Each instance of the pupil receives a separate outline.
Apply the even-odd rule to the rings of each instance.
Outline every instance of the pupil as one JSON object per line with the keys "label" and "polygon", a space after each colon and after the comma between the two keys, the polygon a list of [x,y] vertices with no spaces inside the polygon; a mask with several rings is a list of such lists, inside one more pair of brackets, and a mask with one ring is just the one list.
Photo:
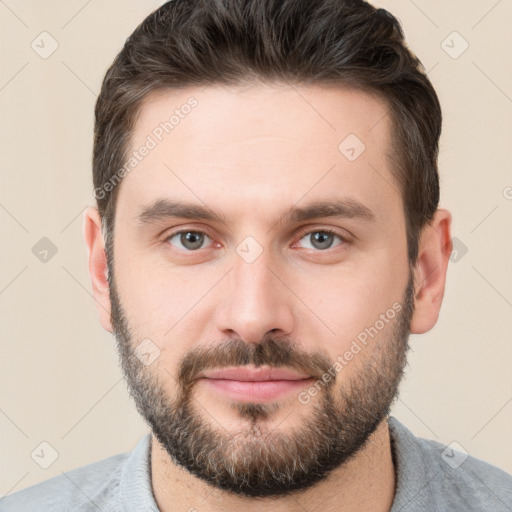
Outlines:
{"label": "pupil", "polygon": [[319,248],[326,248],[330,247],[331,244],[332,246],[332,234],[324,232],[317,232],[313,234],[313,236],[316,244],[319,245]]}
{"label": "pupil", "polygon": [[202,235],[198,233],[194,232],[186,232],[181,235],[181,241],[184,246],[190,249],[195,249],[199,248],[202,244]]}

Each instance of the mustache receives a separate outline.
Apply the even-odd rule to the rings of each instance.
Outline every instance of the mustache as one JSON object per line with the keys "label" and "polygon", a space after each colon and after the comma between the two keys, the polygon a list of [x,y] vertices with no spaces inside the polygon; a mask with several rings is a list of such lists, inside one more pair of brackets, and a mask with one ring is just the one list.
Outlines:
{"label": "mustache", "polygon": [[298,343],[290,340],[278,340],[269,337],[257,344],[249,344],[240,339],[231,339],[216,345],[198,345],[182,358],[178,367],[178,381],[185,386],[191,385],[202,372],[216,368],[221,368],[233,366],[243,366],[251,364],[257,367],[264,366],[275,368],[285,368],[301,373],[305,373],[319,379],[328,371],[332,364],[327,353],[322,351],[311,354],[303,350]]}

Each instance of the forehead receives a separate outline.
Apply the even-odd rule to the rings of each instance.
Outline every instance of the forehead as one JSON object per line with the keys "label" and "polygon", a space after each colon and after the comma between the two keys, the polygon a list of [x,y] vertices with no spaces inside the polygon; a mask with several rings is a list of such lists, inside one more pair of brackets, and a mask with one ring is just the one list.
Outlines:
{"label": "forehead", "polygon": [[[345,136],[352,133],[358,136],[365,145],[386,146],[389,127],[388,107],[382,99],[371,93],[341,85],[322,85],[300,86],[278,83],[242,86],[229,86],[217,85],[208,87],[173,90],[166,89],[153,92],[146,96],[141,104],[132,142],[136,145],[148,134],[152,133],[158,139],[171,134],[177,143],[181,141],[180,134],[187,138],[193,130],[194,144],[216,145],[212,149],[219,150],[243,142],[253,144],[258,142],[257,137],[275,137],[276,142],[280,139],[301,144],[305,139],[309,140],[313,149],[320,143],[339,152],[338,145]],[[164,125],[170,120],[170,126]]]}
{"label": "forehead", "polygon": [[[162,90],[148,95],[142,103],[132,136],[130,152],[138,151],[145,146],[152,146],[122,181],[120,197],[133,206],[147,204],[162,197],[180,198],[213,204],[225,208],[249,202],[255,207],[264,206],[263,190],[268,201],[295,203],[306,195],[327,198],[337,191],[339,195],[356,195],[371,202],[387,191],[390,202],[401,203],[398,187],[390,170],[390,119],[387,106],[382,99],[363,91],[339,86],[295,86],[287,84],[267,85],[240,87],[223,86],[197,87],[175,90]],[[225,203],[226,196],[230,196],[230,205]]]}

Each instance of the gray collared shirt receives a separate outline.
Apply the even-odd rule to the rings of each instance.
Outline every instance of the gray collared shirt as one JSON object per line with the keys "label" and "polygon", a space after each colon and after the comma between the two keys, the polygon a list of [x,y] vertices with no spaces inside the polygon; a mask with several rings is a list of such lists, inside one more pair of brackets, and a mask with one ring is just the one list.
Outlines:
{"label": "gray collared shirt", "polygon": [[[438,442],[417,437],[394,417],[390,416],[388,420],[397,476],[397,487],[391,512],[512,512],[512,476],[500,469],[485,462]],[[151,434],[147,434],[138,443],[132,452],[116,455],[103,460],[68,472],[23,490],[11,494],[0,499],[0,512],[159,512],[152,490],[150,464]],[[190,507],[199,505],[191,502]]]}

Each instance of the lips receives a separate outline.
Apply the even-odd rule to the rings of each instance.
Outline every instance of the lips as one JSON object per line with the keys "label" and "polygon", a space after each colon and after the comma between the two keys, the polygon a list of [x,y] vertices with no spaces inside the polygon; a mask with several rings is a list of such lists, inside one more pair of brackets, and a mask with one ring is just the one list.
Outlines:
{"label": "lips", "polygon": [[231,400],[242,402],[267,402],[284,398],[298,392],[314,379],[309,375],[282,368],[245,366],[243,367],[235,367],[206,371],[199,375],[199,381],[218,396],[219,394]]}
{"label": "lips", "polygon": [[280,380],[295,381],[308,379],[312,376],[305,374],[296,372],[292,370],[281,368],[262,367],[258,368],[251,366],[235,367],[206,371],[201,374],[198,378],[217,379],[243,381],[250,382],[273,381]]}

